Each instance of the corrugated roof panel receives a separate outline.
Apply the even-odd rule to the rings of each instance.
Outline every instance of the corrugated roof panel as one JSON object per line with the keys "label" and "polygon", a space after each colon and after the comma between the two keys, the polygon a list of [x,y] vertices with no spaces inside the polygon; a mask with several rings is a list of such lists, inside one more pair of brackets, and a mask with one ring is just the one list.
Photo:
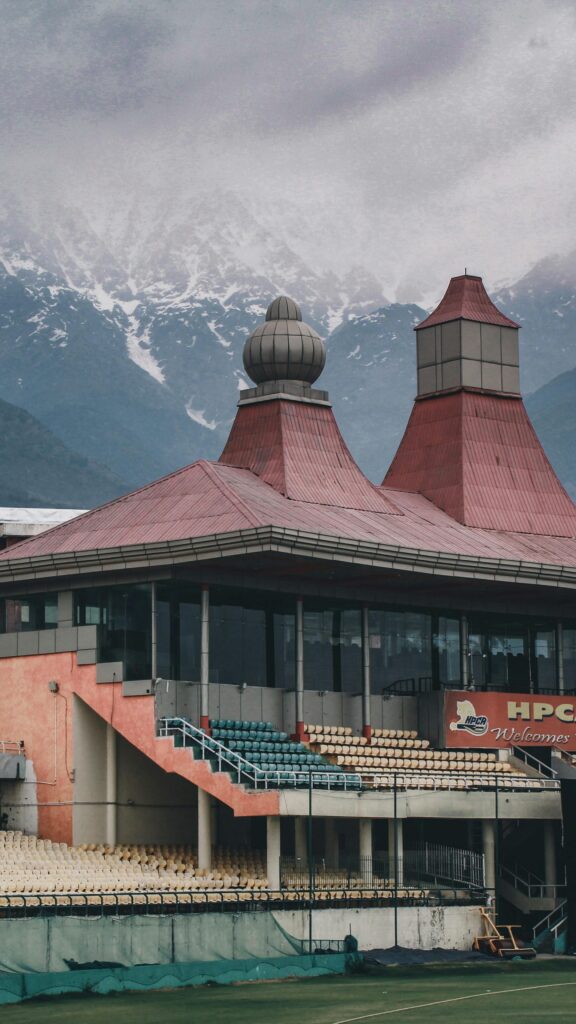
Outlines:
{"label": "corrugated roof panel", "polygon": [[481,277],[469,275],[461,275],[451,279],[446,292],[436,309],[424,320],[418,325],[416,330],[457,319],[463,319],[516,328],[520,326],[504,315],[492,302],[485,290]]}

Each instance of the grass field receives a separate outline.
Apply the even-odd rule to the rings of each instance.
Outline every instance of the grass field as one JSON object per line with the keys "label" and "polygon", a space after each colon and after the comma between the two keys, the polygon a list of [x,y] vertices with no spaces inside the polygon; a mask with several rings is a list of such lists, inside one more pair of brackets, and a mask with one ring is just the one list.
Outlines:
{"label": "grass field", "polygon": [[567,1024],[576,1020],[576,961],[561,960],[530,963],[477,963],[420,967],[389,967],[366,975],[293,981],[102,996],[70,997],[37,1001],[0,1009],[0,1024],[162,1024],[333,1024],[396,1021],[406,1024],[440,1024],[445,1022],[529,1024]]}

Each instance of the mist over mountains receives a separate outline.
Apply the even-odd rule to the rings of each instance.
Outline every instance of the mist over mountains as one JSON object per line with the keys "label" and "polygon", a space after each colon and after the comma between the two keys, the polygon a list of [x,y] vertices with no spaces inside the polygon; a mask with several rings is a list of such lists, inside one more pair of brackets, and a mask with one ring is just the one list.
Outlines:
{"label": "mist over mountains", "polygon": [[[77,210],[59,207],[43,211],[31,221],[14,203],[7,202],[0,223],[0,400],[27,411],[46,432],[43,458],[48,465],[52,448],[58,465],[53,496],[36,494],[26,474],[26,445],[2,476],[3,491],[23,496],[0,503],[93,505],[202,457],[218,457],[232,421],[239,389],[248,385],[241,361],[244,342],[274,296],[285,292],[300,301],[305,318],[327,339],[329,359],[320,384],[329,390],[342,432],[365,473],[380,482],[396,448],[409,415],[415,388],[415,343],[412,328],[427,312],[416,304],[388,302],[378,281],[360,266],[344,275],[315,270],[231,193],[203,199],[175,214],[173,206],[142,217],[135,208],[98,233]],[[570,465],[576,431],[576,254],[566,259],[545,259],[516,284],[492,296],[500,307],[521,324],[522,387],[537,429],[566,485],[576,494],[576,474]],[[70,450],[68,463],[59,444]]]}

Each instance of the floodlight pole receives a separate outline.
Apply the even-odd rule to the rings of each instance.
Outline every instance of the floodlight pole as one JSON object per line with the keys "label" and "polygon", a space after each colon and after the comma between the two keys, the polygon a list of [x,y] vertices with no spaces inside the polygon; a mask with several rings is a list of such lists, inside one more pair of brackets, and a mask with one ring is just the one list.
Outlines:
{"label": "floodlight pole", "polygon": [[308,809],[307,849],[308,858],[309,908],[308,934],[309,942],[309,954],[312,954],[312,921],[313,907],[314,885],[313,848],[312,817],[312,795],[313,791],[312,780],[312,768],[309,764]]}
{"label": "floodlight pole", "polygon": [[397,774],[394,770],[393,799],[393,830],[394,848],[393,852],[394,862],[394,948],[398,949],[398,870],[399,866],[398,849],[398,826],[397,803]]}

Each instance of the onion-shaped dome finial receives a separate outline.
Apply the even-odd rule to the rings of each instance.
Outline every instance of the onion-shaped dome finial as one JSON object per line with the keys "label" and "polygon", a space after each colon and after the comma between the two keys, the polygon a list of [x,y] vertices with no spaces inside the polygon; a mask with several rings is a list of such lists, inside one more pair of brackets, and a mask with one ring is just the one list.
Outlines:
{"label": "onion-shaped dome finial", "polygon": [[326,355],[324,342],[310,326],[303,322],[300,308],[295,301],[285,296],[279,296],[269,305],[264,323],[257,326],[247,340],[243,352],[243,359],[245,370],[257,385],[269,381],[292,380],[311,384],[315,382],[324,368]]}

